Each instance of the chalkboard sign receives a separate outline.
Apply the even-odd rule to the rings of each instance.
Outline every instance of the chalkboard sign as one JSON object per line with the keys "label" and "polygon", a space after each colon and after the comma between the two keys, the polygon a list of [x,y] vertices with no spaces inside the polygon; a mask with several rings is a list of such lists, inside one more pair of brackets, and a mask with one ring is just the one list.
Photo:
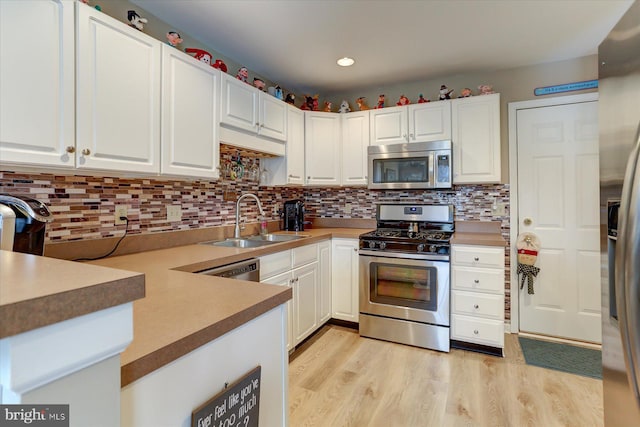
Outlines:
{"label": "chalkboard sign", "polygon": [[260,394],[261,366],[258,366],[208,401],[204,404],[192,412],[192,427],[258,427]]}

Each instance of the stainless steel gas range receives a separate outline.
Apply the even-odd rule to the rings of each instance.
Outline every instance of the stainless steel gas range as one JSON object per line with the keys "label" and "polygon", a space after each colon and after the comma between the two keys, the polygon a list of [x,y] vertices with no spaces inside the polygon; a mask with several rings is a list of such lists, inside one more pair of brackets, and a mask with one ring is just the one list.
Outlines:
{"label": "stainless steel gas range", "polygon": [[379,204],[377,208],[377,230],[360,236],[359,244],[360,276],[360,307],[359,330],[361,336],[374,338],[448,352],[450,348],[449,334],[450,318],[450,246],[449,241],[454,230],[453,205],[389,204]]}

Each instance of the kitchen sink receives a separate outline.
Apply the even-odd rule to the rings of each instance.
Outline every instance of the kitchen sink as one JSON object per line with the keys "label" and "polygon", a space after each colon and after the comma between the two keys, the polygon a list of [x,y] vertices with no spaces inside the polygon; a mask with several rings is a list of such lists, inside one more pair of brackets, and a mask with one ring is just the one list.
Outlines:
{"label": "kitchen sink", "polygon": [[310,236],[308,235],[304,235],[282,234],[266,234],[264,235],[260,235],[248,237],[249,240],[253,241],[274,243],[275,242],[285,242],[305,238]]}
{"label": "kitchen sink", "polygon": [[262,240],[251,240],[242,238],[238,239],[234,238],[230,238],[223,241],[205,242],[201,243],[216,246],[228,247],[247,248],[258,247],[270,244],[275,243],[274,241]]}

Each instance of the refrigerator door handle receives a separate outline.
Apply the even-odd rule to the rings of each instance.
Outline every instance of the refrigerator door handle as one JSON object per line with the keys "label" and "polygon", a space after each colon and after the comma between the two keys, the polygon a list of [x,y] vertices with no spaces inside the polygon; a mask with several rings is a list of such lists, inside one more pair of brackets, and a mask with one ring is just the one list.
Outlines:
{"label": "refrigerator door handle", "polygon": [[640,168],[638,168],[638,158],[640,150],[640,129],[626,169],[618,220],[618,238],[616,247],[615,278],[616,297],[620,330],[627,369],[627,374],[630,385],[636,397],[636,401],[640,406],[640,388],[638,383],[640,378],[640,339],[638,327],[640,316],[639,298],[640,294],[640,269],[637,262],[640,258],[640,184]]}

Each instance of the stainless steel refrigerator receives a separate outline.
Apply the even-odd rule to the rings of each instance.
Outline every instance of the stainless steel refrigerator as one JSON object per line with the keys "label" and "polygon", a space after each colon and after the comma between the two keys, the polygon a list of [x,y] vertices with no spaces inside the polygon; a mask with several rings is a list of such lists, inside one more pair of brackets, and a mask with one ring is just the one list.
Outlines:
{"label": "stainless steel refrigerator", "polygon": [[607,427],[640,425],[640,276],[640,21],[640,1],[636,1],[599,47],[599,102],[601,233],[602,277],[602,344],[604,419]]}

